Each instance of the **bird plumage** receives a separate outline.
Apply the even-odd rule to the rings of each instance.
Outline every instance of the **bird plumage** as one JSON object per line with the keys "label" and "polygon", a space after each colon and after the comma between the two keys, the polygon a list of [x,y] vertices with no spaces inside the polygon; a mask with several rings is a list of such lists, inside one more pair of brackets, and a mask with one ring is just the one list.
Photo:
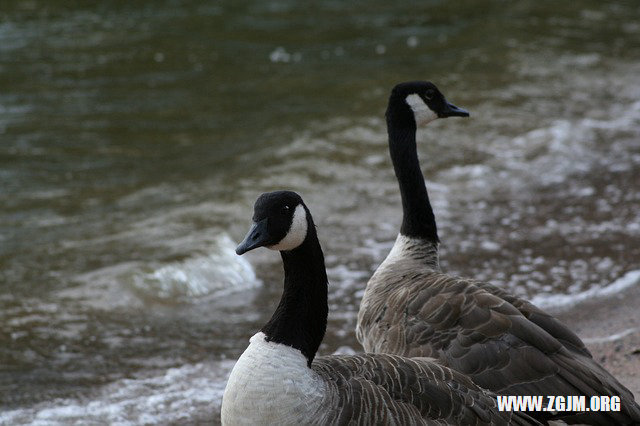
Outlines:
{"label": "bird plumage", "polygon": [[[433,84],[425,82],[410,82],[397,85],[390,96],[387,114],[390,152],[402,196],[403,220],[399,235],[390,253],[368,282],[359,311],[356,336],[367,352],[388,353],[411,357],[427,356],[436,358],[444,365],[468,375],[478,385],[504,395],[620,395],[623,407],[621,412],[577,414],[573,419],[568,412],[563,420],[597,424],[611,422],[622,424],[640,423],[640,409],[629,390],[593,360],[592,356],[578,336],[555,318],[528,302],[490,284],[451,276],[441,272],[438,261],[438,237],[436,223],[419,166],[416,147],[415,97],[408,101],[408,96],[429,91],[431,97],[422,97],[438,116],[438,108],[448,104]],[[552,416],[549,412],[530,413],[544,420]],[[441,102],[432,102],[439,97]]]}
{"label": "bird plumage", "polygon": [[[232,370],[223,398],[221,418],[224,425],[249,424],[302,424],[360,425],[383,424],[389,425],[474,424],[535,424],[534,420],[520,412],[499,412],[495,395],[479,387],[462,374],[440,365],[425,357],[409,358],[395,355],[379,354],[316,356],[316,352],[324,336],[328,310],[326,273],[323,256],[310,213],[301,201],[287,191],[263,195],[256,203],[253,228],[237,249],[238,254],[259,246],[280,247],[278,242],[305,228],[306,237],[298,246],[281,251],[285,274],[283,295],[276,311],[265,327],[250,340],[250,344]],[[306,226],[297,224],[291,212],[297,210],[297,206],[304,206]]]}

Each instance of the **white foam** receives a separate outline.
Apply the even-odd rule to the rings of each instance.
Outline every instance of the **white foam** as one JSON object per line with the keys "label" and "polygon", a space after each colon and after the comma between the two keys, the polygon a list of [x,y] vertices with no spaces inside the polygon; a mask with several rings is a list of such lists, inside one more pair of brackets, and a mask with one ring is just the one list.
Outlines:
{"label": "white foam", "polygon": [[73,277],[79,286],[70,287],[59,292],[59,296],[75,299],[81,299],[85,303],[97,308],[110,310],[122,306],[135,306],[147,301],[178,302],[182,303],[197,300],[207,296],[218,296],[257,287],[260,283],[251,264],[246,259],[235,254],[235,244],[227,234],[220,234],[203,250],[206,254],[195,254],[183,260],[168,262],[129,262],[113,265]]}
{"label": "white foam", "polygon": [[532,298],[532,303],[540,307],[547,308],[564,307],[571,306],[583,301],[596,298],[600,298],[614,295],[619,293],[630,287],[640,284],[640,270],[633,270],[628,272],[623,276],[605,287],[594,287],[582,292],[574,294],[540,294]]}
{"label": "white foam", "polygon": [[632,327],[634,328],[628,328],[618,333],[612,335],[601,337],[586,338],[582,339],[584,343],[588,344],[599,343],[603,343],[616,341],[638,331],[638,328]]}
{"label": "white foam", "polygon": [[235,254],[235,243],[225,234],[221,234],[206,256],[198,256],[160,266],[149,272],[137,273],[133,276],[132,284],[137,291],[149,297],[171,300],[176,299],[195,299],[207,295],[214,294],[219,295],[255,287],[259,282],[251,265],[246,259]]}
{"label": "white foam", "polygon": [[333,355],[355,355],[358,353],[355,349],[350,346],[341,346],[336,349],[332,354]]}
{"label": "white foam", "polygon": [[165,299],[176,298],[195,298],[214,293],[224,293],[252,287],[258,282],[250,265],[239,262],[221,264],[221,258],[213,256],[207,256],[187,260],[181,263],[164,266],[148,274],[138,275],[135,281],[137,289],[156,297]]}
{"label": "white foam", "polygon": [[271,62],[276,63],[280,63],[299,62],[302,58],[302,54],[299,52],[289,53],[283,46],[279,46],[269,54],[269,58]]}
{"label": "white foam", "polygon": [[0,424],[18,424],[39,426],[65,424],[103,424],[120,425],[165,424],[204,421],[211,424],[219,416],[221,400],[228,374],[233,366],[234,361],[227,360],[214,363],[189,364],[175,368],[171,368],[152,377],[133,379],[123,379],[102,387],[94,397],[75,399],[58,399],[41,403],[29,408],[22,408],[0,412]]}

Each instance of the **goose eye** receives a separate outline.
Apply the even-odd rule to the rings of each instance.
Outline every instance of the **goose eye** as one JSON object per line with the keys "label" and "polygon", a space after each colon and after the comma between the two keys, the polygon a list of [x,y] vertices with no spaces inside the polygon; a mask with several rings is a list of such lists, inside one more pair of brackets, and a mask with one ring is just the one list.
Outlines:
{"label": "goose eye", "polygon": [[425,97],[429,100],[431,100],[433,97],[435,93],[433,89],[428,89],[425,93]]}
{"label": "goose eye", "polygon": [[284,205],[282,209],[282,212],[283,214],[288,212],[290,208],[288,205]]}

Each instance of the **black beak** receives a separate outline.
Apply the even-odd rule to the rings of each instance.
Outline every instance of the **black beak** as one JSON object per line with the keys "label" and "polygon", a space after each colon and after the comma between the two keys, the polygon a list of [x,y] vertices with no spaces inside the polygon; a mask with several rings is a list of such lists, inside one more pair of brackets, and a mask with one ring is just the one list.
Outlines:
{"label": "black beak", "polygon": [[441,118],[451,117],[455,116],[462,117],[469,117],[469,112],[452,104],[445,101],[445,105],[441,112],[437,115]]}
{"label": "black beak", "polygon": [[251,250],[262,246],[268,243],[270,237],[267,231],[267,218],[253,224],[250,229],[243,241],[237,246],[236,251],[237,255],[241,255]]}

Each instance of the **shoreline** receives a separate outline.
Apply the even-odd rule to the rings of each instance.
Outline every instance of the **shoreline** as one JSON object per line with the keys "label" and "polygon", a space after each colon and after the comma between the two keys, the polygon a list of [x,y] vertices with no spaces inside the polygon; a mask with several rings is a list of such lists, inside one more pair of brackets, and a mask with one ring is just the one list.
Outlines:
{"label": "shoreline", "polygon": [[618,293],[584,300],[572,306],[566,307],[550,307],[545,309],[571,328],[584,342],[587,347],[592,353],[595,360],[599,363],[633,393],[636,401],[640,401],[640,283],[636,283]]}

